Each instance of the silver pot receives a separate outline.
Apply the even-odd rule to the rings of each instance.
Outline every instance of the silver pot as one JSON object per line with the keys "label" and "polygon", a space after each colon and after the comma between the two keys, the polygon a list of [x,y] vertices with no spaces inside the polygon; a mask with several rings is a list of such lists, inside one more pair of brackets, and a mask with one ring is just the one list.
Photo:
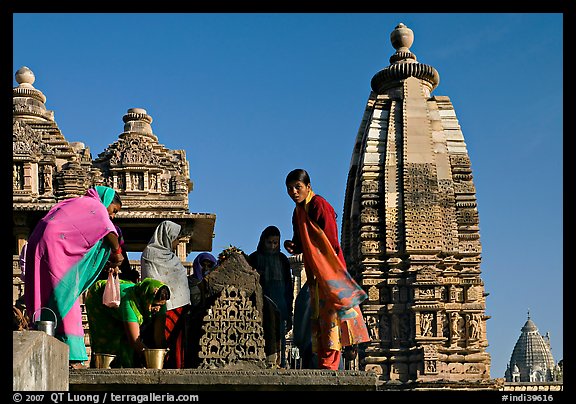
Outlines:
{"label": "silver pot", "polygon": [[[34,312],[33,317],[33,321],[37,330],[42,331],[46,333],[51,336],[53,336],[57,325],[57,317],[53,310],[47,307],[42,307]],[[49,321],[43,320],[45,321],[36,320],[36,313],[40,312],[44,309],[49,310],[54,315],[54,321]]]}

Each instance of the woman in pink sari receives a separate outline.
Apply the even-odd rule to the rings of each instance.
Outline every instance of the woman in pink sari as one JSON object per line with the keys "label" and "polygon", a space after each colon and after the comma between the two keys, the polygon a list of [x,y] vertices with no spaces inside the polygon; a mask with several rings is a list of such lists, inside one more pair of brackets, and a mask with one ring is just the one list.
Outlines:
{"label": "woman in pink sari", "polygon": [[292,254],[302,253],[307,279],[310,289],[312,344],[312,350],[318,355],[318,368],[338,370],[341,357],[341,348],[371,341],[359,305],[368,295],[352,278],[347,270],[345,260],[338,239],[336,215],[332,206],[322,197],[314,193],[311,188],[309,175],[305,170],[297,169],[290,172],[286,178],[287,193],[296,204],[292,218],[294,237],[284,242],[285,249]]}
{"label": "woman in pink sari", "polygon": [[41,308],[49,308],[56,314],[57,322],[55,337],[69,345],[69,359],[71,367],[83,367],[82,362],[88,359],[84,339],[79,297],[97,278],[107,261],[110,260],[112,267],[119,265],[123,258],[116,231],[112,220],[122,205],[120,198],[111,187],[97,186],[88,190],[83,196],[65,200],[55,204],[36,226],[28,241],[26,255],[25,287],[24,294],[28,314],[31,320],[55,320],[49,310],[40,310],[35,319],[33,314]]}

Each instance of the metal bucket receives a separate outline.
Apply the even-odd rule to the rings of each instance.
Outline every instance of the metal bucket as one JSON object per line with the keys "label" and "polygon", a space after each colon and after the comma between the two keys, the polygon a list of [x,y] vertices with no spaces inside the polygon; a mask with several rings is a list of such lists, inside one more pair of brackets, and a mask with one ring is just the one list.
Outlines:
{"label": "metal bucket", "polygon": [[144,352],[146,363],[146,368],[157,369],[162,369],[164,364],[165,357],[168,351],[168,348],[164,349],[145,349]]}
{"label": "metal bucket", "polygon": [[[57,324],[57,317],[53,310],[47,307],[42,307],[34,312],[33,317],[33,321],[37,330],[45,332],[50,336],[54,336],[54,332],[56,328]],[[36,313],[37,313],[44,309],[49,310],[54,315],[54,321],[39,321],[41,320],[36,321]]]}
{"label": "metal bucket", "polygon": [[103,353],[94,353],[94,363],[96,368],[105,369],[111,368],[110,367],[111,362],[115,359],[116,355]]}

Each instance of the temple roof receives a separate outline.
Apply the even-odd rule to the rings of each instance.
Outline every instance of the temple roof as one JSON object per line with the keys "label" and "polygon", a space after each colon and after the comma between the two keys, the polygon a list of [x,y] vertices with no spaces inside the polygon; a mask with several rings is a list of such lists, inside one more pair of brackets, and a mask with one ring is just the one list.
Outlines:
{"label": "temple roof", "polygon": [[529,381],[528,376],[531,372],[539,371],[546,375],[546,371],[554,369],[555,363],[551,351],[548,333],[545,338],[540,334],[538,329],[528,313],[528,318],[521,329],[521,333],[514,347],[510,361],[510,368],[513,369],[517,368],[521,375],[521,381]]}
{"label": "temple roof", "polygon": [[211,251],[216,215],[209,213],[193,213],[189,211],[188,196],[193,187],[185,151],[170,149],[159,143],[152,129],[152,118],[144,108],[129,108],[123,118],[123,130],[111,144],[93,160],[88,147],[82,142],[68,142],[54,120],[54,112],[46,109],[46,96],[32,85],[37,80],[31,69],[23,65],[14,75],[18,86],[13,89],[13,204],[14,222],[18,227],[18,239],[31,232],[37,222],[55,203],[68,198],[83,195],[90,186],[104,185],[114,188],[122,200],[122,209],[116,218],[116,223],[123,229],[127,251],[142,251],[157,225],[163,220],[170,219],[181,225],[187,254],[193,251]]}

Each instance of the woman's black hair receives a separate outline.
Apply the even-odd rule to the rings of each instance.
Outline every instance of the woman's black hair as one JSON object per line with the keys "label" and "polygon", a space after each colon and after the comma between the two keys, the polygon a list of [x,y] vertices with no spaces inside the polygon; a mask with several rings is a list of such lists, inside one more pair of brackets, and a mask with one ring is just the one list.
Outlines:
{"label": "woman's black hair", "polygon": [[278,227],[271,225],[264,229],[262,233],[260,238],[263,239],[264,239],[271,236],[281,236],[280,231]]}
{"label": "woman's black hair", "polygon": [[275,226],[271,225],[271,226],[266,227],[261,234],[257,248],[258,251],[264,251],[265,249],[265,240],[269,237],[273,236],[277,236],[279,237],[281,236],[279,228]]}
{"label": "woman's black hair", "polygon": [[304,183],[305,185],[309,185],[310,183],[310,179],[309,175],[306,170],[302,169],[294,169],[287,175],[285,183],[288,185],[288,183],[295,181],[300,181]]}
{"label": "woman's black hair", "polygon": [[155,295],[154,301],[155,300],[156,301],[169,300],[171,295],[169,287],[166,285],[162,285],[158,290]]}
{"label": "woman's black hair", "polygon": [[116,205],[122,206],[122,202],[119,193],[115,191],[113,199],[111,203],[118,204]]}

